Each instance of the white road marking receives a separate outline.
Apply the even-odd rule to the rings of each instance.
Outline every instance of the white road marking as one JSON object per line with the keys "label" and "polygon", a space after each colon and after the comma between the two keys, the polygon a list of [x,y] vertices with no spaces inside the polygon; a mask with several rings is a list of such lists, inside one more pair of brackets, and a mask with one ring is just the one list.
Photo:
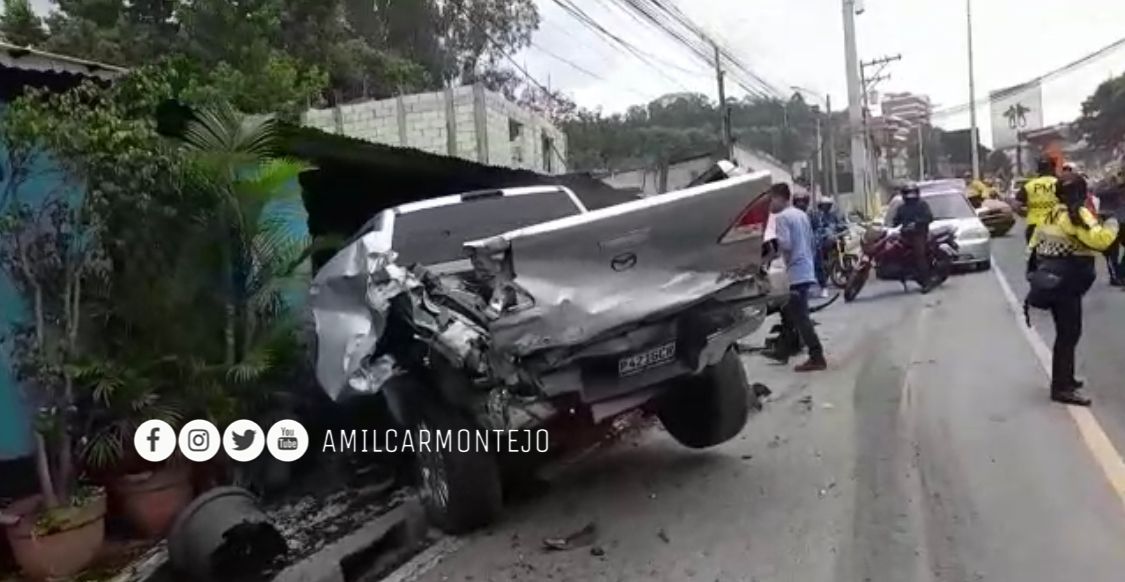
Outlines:
{"label": "white road marking", "polygon": [[[1084,442],[1124,506],[1125,506],[1125,461],[1089,408],[1074,406],[1066,406],[1067,410],[1077,426]],[[1018,300],[998,266],[993,270],[1012,311],[1016,318],[1018,326],[1031,346],[1042,368],[1049,378],[1051,371],[1051,351],[1039,335],[1024,322],[1022,303]]]}

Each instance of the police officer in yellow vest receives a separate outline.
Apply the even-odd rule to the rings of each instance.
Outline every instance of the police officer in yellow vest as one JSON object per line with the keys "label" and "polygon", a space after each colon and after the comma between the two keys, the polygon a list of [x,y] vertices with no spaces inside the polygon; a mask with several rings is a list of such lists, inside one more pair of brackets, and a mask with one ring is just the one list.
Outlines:
{"label": "police officer in yellow vest", "polygon": [[1050,310],[1056,330],[1052,361],[1051,399],[1070,405],[1089,406],[1092,400],[1082,392],[1083,383],[1075,377],[1075,352],[1082,334],[1082,299],[1096,279],[1095,257],[1109,247],[1117,238],[1120,225],[1111,217],[1103,224],[1085,205],[1087,184],[1082,177],[1076,175],[1062,180],[1058,185],[1059,203],[1047,212],[1033,234],[1030,244],[1034,249],[1038,264],[1028,275],[1031,290],[1026,305]]}
{"label": "police officer in yellow vest", "polygon": [[1058,203],[1056,192],[1058,180],[1056,176],[1056,169],[1054,161],[1046,156],[1037,161],[1037,177],[1030,180],[1023,186],[1017,194],[1017,199],[1027,210],[1025,238],[1029,243],[1037,226],[1043,223],[1048,215]]}

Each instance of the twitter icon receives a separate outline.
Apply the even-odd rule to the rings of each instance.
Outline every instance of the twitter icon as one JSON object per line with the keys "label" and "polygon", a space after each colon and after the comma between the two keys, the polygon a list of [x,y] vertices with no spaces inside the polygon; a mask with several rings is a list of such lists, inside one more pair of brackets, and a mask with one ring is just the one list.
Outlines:
{"label": "twitter icon", "polygon": [[248,462],[257,458],[263,451],[265,447],[264,439],[258,436],[263,432],[258,424],[250,420],[242,419],[233,422],[225,428],[223,439],[223,444],[226,454],[232,459],[239,462]]}

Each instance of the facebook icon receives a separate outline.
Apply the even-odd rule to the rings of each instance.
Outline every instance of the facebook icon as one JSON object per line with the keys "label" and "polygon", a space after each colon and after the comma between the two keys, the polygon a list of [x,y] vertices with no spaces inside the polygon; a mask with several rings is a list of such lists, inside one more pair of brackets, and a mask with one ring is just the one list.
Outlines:
{"label": "facebook icon", "polygon": [[161,420],[151,419],[138,426],[134,434],[134,447],[139,456],[149,462],[161,462],[170,457],[176,448],[176,433],[168,423]]}
{"label": "facebook icon", "polygon": [[156,426],[150,427],[150,431],[147,440],[149,443],[149,453],[156,453],[156,444],[159,440],[159,435],[160,427]]}

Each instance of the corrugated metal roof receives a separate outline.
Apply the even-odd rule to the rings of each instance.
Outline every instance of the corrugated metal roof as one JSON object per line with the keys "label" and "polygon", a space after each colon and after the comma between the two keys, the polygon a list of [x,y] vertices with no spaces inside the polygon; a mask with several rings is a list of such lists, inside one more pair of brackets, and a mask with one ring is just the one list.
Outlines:
{"label": "corrugated metal roof", "polygon": [[97,78],[104,80],[111,80],[127,72],[126,68],[64,55],[55,54],[28,47],[23,47],[0,41],[0,68],[9,68],[27,71],[76,75]]}

